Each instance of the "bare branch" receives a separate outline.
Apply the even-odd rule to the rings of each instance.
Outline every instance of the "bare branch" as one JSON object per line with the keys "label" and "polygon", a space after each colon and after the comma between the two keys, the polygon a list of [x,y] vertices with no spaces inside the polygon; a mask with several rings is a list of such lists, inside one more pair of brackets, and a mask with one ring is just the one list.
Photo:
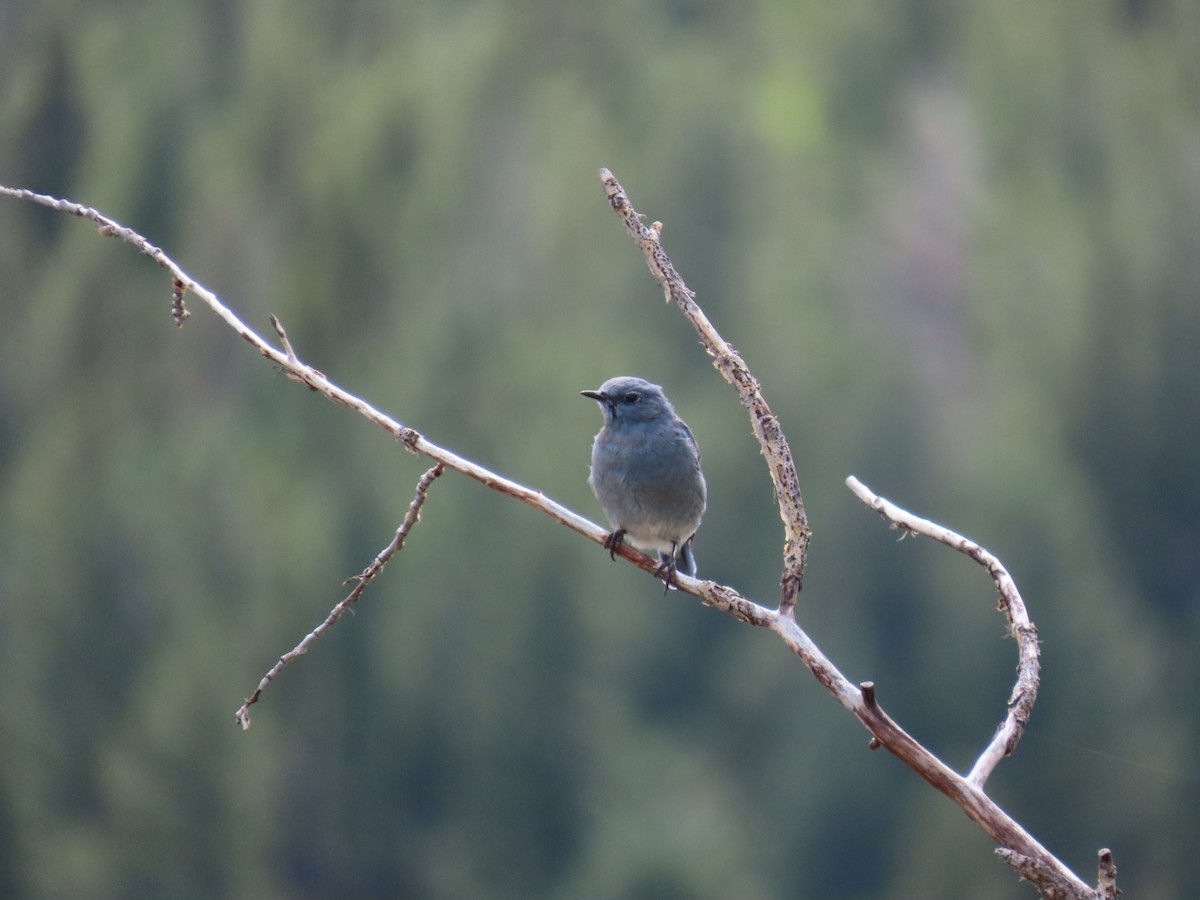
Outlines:
{"label": "bare branch", "polygon": [[969,783],[981,788],[1000,760],[1014,752],[1032,713],[1040,682],[1039,648],[1036,628],[1030,619],[1015,583],[999,559],[976,543],[942,526],[908,512],[874,493],[852,475],[846,482],[851,491],[865,504],[908,533],[925,535],[965,554],[983,566],[992,578],[1000,593],[998,610],[1005,614],[1011,634],[1018,644],[1017,679],[1009,698],[1007,715],[967,776]]}
{"label": "bare branch", "polygon": [[[537,491],[500,476],[429,441],[417,431],[398,422],[327,379],[322,372],[299,359],[278,319],[272,315],[271,322],[284,348],[283,352],[272,346],[240,320],[215,294],[193,279],[172,258],[133,229],[123,226],[92,208],[66,200],[0,185],[0,194],[26,200],[96,222],[102,235],[118,237],[152,258],[173,276],[172,306],[181,306],[183,293],[190,293],[206,304],[250,345],[280,368],[289,378],[356,412],[403,443],[406,448],[542,511],[560,523],[580,533],[599,544],[603,544],[607,531]],[[654,572],[659,562],[624,545],[618,553],[644,570]],[[691,582],[691,593],[696,593],[700,582],[683,576],[679,582]]]}
{"label": "bare branch", "polygon": [[[876,685],[870,681],[856,687],[836,668],[792,617],[779,610],[771,610],[749,601],[732,589],[709,582],[703,584],[699,595],[704,602],[744,622],[766,628],[777,634],[834,697],[864,725],[871,735],[870,749],[885,748],[937,790],[948,797],[989,836],[1009,852],[1034,861],[1048,874],[1045,884],[1071,884],[1072,892],[1061,896],[1094,898],[1095,892],[986,795],[981,786],[956,773],[899,726],[878,704]],[[1030,877],[1040,888],[1043,884]]]}
{"label": "bare branch", "polygon": [[652,275],[661,284],[667,302],[674,302],[693,325],[714,365],[734,388],[750,414],[752,427],[768,465],[785,531],[784,570],[781,580],[780,611],[793,616],[797,596],[802,587],[811,536],[794,461],[789,445],[756,380],[741,357],[719,334],[694,300],[694,294],[686,285],[661,246],[662,223],[645,226],[642,215],[636,212],[622,187],[608,169],[602,167],[600,175],[608,200],[644,254]]}
{"label": "bare branch", "polygon": [[[850,486],[869,505],[912,533],[927,534],[967,554],[986,568],[1001,591],[1001,604],[1020,649],[1017,685],[1010,700],[1009,715],[967,778],[955,773],[896,724],[880,707],[874,683],[851,684],[795,621],[794,602],[802,584],[810,535],[791,451],[751,372],[709,323],[660,245],[661,224],[646,228],[611,173],[600,170],[608,198],[645,254],[652,273],[697,329],[716,366],[737,391],[748,409],[774,484],[785,529],[784,567],[779,608],[773,610],[750,601],[729,587],[677,575],[678,588],[745,623],[769,629],[779,637],[838,701],[860,720],[871,734],[871,748],[884,747],[952,801],[1002,847],[997,851],[1047,896],[1093,898],[1099,896],[984,794],[983,783],[1000,758],[1014,749],[1036,697],[1038,665],[1036,634],[1010,576],[995,557],[962,536],[896,508],[851,478]],[[86,207],[31,192],[0,187],[0,192],[95,221],[104,235],[122,237],[173,274],[172,312],[178,325],[186,318],[183,295],[195,294],[244,339],[298,382],[353,410],[396,437],[410,450],[438,462],[424,477],[409,513],[415,517],[429,484],[444,466],[534,507],[601,545],[607,531],[537,492],[498,475],[435,444],[329,381],[320,371],[300,361],[279,320],[271,320],[284,351],[280,352],[243,324],[214,294],[190,278],[174,261],[135,232]],[[355,590],[332,610],[329,617],[271,670],[237,715],[244,728],[249,726],[248,708],[278,671],[335,622],[395,551],[385,550],[361,576]],[[620,555],[652,574],[658,562],[623,544]],[[1106,870],[1102,854],[1101,887],[1115,896],[1115,867]],[[399,530],[393,543],[398,550],[404,539]]]}
{"label": "bare branch", "polygon": [[381,572],[388,562],[403,546],[410,531],[420,519],[420,512],[432,482],[442,474],[443,466],[439,463],[426,471],[418,481],[413,499],[400,526],[396,531],[392,540],[363,572],[346,580],[357,582],[351,592],[335,605],[323,622],[306,635],[293,649],[284,654],[262,678],[254,692],[235,713],[235,719],[245,731],[251,726],[249,707],[258,702],[264,690],[277,675],[293,661],[306,653],[313,642],[336,624],[350,605],[358,600],[372,580]]}

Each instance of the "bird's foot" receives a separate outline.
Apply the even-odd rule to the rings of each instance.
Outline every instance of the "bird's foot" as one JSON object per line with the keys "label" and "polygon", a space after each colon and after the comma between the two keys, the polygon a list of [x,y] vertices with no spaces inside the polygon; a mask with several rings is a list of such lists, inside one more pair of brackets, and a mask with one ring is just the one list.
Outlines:
{"label": "bird's foot", "polygon": [[654,574],[656,578],[661,578],[664,583],[664,597],[670,589],[677,589],[676,576],[677,561],[674,553],[668,555],[660,553],[660,564]]}
{"label": "bird's foot", "polygon": [[607,535],[603,543],[604,548],[610,551],[610,559],[615,560],[616,553],[623,541],[626,533],[625,529],[617,529]]}

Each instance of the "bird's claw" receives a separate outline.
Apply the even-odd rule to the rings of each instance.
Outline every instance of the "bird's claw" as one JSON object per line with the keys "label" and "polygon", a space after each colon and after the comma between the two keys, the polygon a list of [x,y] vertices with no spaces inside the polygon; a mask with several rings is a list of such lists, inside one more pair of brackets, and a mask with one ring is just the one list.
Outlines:
{"label": "bird's claw", "polygon": [[664,583],[664,597],[670,589],[678,589],[676,581],[676,573],[677,563],[676,558],[673,554],[668,557],[663,558],[660,554],[661,562],[654,574],[656,578],[661,578]]}
{"label": "bird's claw", "polygon": [[615,560],[616,553],[623,541],[626,532],[625,529],[617,529],[607,535],[603,543],[604,548],[610,551],[610,559]]}

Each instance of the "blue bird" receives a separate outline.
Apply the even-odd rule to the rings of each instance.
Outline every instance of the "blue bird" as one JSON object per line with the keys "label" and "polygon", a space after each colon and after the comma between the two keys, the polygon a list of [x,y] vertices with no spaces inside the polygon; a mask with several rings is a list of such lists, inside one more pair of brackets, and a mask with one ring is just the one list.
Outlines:
{"label": "blue bird", "polygon": [[676,570],[692,576],[697,572],[692,543],[706,506],[706,484],[701,470],[699,449],[690,428],[676,413],[660,387],[638,377],[620,376],[609,379],[598,389],[580,393],[599,402],[605,423],[594,439],[589,482],[613,529],[603,544],[613,558],[624,538],[642,549],[659,551],[660,565],[656,573],[670,589]]}

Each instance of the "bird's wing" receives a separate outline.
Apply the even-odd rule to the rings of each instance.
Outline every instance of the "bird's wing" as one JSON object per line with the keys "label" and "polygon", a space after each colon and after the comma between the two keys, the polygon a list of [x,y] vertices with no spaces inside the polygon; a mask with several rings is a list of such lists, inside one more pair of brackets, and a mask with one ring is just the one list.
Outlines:
{"label": "bird's wing", "polygon": [[686,423],[679,419],[678,424],[680,429],[685,436],[695,452],[698,461],[700,457],[700,453],[698,445],[690,428]]}

